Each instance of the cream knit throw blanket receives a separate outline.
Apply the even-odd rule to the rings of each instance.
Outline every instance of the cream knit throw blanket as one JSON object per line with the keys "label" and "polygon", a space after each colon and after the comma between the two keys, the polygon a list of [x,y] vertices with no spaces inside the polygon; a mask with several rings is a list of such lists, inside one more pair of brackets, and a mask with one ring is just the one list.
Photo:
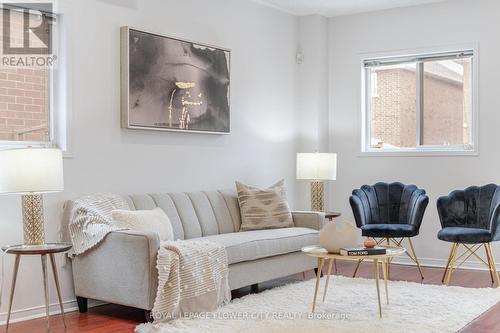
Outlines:
{"label": "cream knit throw blanket", "polygon": [[163,242],[160,247],[157,258],[157,265],[159,280],[157,293],[152,313],[155,323],[169,320],[183,316],[188,316],[194,313],[205,312],[216,310],[220,306],[226,304],[231,300],[231,295],[228,280],[228,263],[226,249],[219,244],[201,239]]}
{"label": "cream knit throw blanket", "polygon": [[85,252],[100,243],[106,236],[109,232],[124,229],[114,226],[111,216],[111,212],[116,209],[122,209],[129,210],[130,208],[126,200],[121,196],[114,194],[94,194],[81,197],[74,201],[68,228],[73,247],[69,255],[73,256],[81,254]]}

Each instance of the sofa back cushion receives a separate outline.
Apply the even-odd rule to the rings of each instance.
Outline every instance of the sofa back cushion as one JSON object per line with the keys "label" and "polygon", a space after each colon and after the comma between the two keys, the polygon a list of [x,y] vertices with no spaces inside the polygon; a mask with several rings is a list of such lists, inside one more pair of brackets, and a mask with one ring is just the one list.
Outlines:
{"label": "sofa back cushion", "polygon": [[152,209],[156,207],[162,208],[169,218],[173,228],[174,239],[188,239],[212,235],[239,231],[241,223],[241,218],[237,198],[237,193],[233,190],[218,190],[216,191],[204,191],[184,193],[160,193],[152,194],[130,195],[126,197],[131,209],[142,210]]}

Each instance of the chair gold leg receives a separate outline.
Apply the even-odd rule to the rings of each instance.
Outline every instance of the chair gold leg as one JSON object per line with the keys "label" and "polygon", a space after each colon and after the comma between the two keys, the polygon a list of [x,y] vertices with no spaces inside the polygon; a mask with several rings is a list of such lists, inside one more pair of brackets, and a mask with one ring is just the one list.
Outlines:
{"label": "chair gold leg", "polygon": [[363,260],[361,259],[359,260],[358,261],[358,262],[352,277],[355,278],[356,275],[361,263]]}
{"label": "chair gold leg", "polygon": [[458,249],[460,245],[459,243],[455,243],[454,249],[450,263],[450,265],[446,279],[445,283],[447,287],[448,286],[450,281],[453,270],[454,265],[456,260],[456,256]]}
{"label": "chair gold leg", "polygon": [[492,263],[491,264],[492,261],[490,257],[488,247],[486,243],[484,243],[483,246],[484,246],[487,259],[488,266],[490,275],[490,277],[493,285],[495,283],[494,280],[493,272]]}
{"label": "chair gold leg", "polygon": [[479,255],[476,254],[477,250],[478,250],[481,248],[482,244],[477,244],[473,246],[468,246],[467,244],[463,244],[463,245],[466,249],[467,250],[463,253],[466,254],[468,253],[468,256],[464,259],[460,265],[464,263],[466,260],[472,256],[476,257],[476,259],[480,262],[481,262],[486,266],[488,266],[488,263],[482,259]]}
{"label": "chair gold leg", "polygon": [[329,286],[330,277],[332,270],[332,265],[334,261],[334,259],[330,259],[329,261],[328,270],[325,287],[322,301],[325,302],[326,297],[328,288]]}
{"label": "chair gold leg", "polygon": [[420,274],[421,275],[421,279],[424,280],[424,276],[422,270],[417,256],[413,245],[411,239],[412,238],[408,238],[408,241],[410,245],[416,263]]}
{"label": "chair gold leg", "polygon": [[313,301],[312,310],[313,314],[315,311],[317,295],[320,283],[320,279],[321,275],[320,272],[322,271],[324,260],[324,258],[318,258],[319,263],[318,268],[318,273],[316,279],[316,283]]}
{"label": "chair gold leg", "polygon": [[[356,275],[360,266],[361,262],[365,260],[364,259],[360,259],[360,261],[359,259],[357,265],[355,269],[352,277],[355,278]],[[376,245],[380,245],[384,240],[384,238],[382,238],[377,241],[376,240]]]}
{"label": "chair gold leg", "polygon": [[443,273],[442,278],[442,283],[444,283],[446,275],[448,271],[449,266],[453,252],[455,247],[455,243],[453,243],[451,247],[447,262],[447,264]]}
{"label": "chair gold leg", "polygon": [[490,242],[489,244],[488,242],[487,247],[489,254],[494,275],[496,281],[497,287],[500,286],[500,281],[498,272],[496,268],[496,264]]}
{"label": "chair gold leg", "polygon": [[[388,258],[387,261],[387,268],[386,266],[387,273],[386,271],[387,275],[387,279],[391,278],[390,277],[390,262],[391,258]],[[387,246],[390,246],[390,238],[386,238]]]}
{"label": "chair gold leg", "polygon": [[378,260],[379,259],[374,259],[374,265],[375,279],[377,294],[379,314],[380,319],[382,316],[382,312],[380,296],[379,276]]}

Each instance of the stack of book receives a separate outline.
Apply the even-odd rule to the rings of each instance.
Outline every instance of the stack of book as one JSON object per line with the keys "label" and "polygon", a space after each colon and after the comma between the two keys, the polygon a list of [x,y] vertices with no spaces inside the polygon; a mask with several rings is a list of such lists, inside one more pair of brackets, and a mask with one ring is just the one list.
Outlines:
{"label": "stack of book", "polygon": [[340,250],[340,254],[344,256],[358,256],[377,255],[382,255],[386,254],[386,248],[380,247],[367,248],[365,247],[358,247],[356,248],[341,248]]}

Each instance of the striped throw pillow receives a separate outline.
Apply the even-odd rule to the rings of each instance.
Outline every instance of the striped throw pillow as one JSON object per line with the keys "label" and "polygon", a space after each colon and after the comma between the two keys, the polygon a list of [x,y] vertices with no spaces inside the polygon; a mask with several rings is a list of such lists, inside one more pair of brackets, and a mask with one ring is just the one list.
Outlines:
{"label": "striped throw pillow", "polygon": [[267,229],[294,227],[291,211],[286,199],[286,190],[284,180],[281,180],[265,190],[243,184],[243,183],[236,181],[236,186],[242,221],[240,231],[245,231]]}

